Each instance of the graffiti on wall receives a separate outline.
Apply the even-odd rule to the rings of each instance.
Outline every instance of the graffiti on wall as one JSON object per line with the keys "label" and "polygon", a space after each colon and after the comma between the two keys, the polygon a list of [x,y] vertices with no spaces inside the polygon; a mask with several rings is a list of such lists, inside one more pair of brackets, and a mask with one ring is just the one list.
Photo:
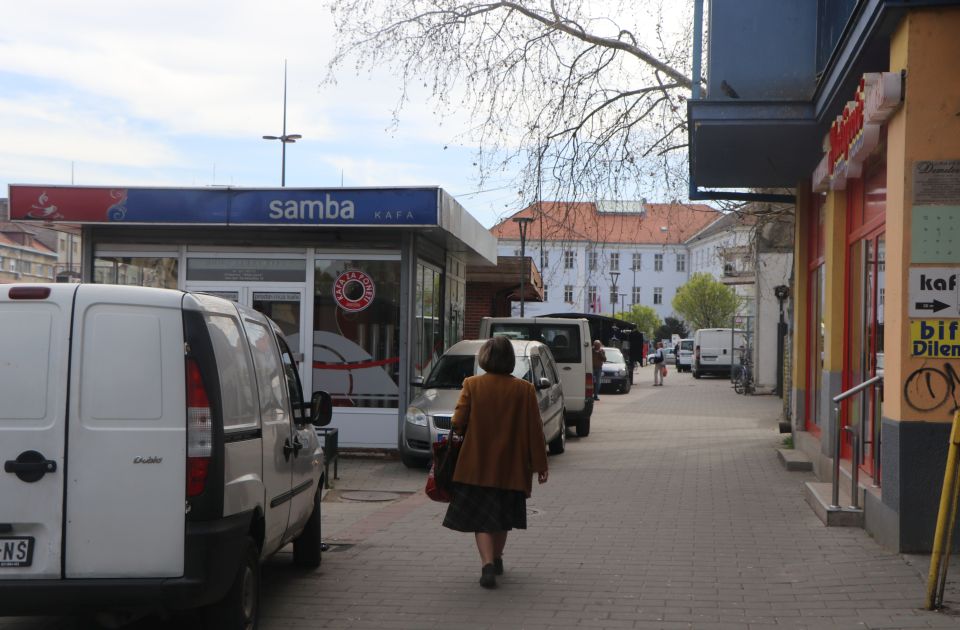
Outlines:
{"label": "graffiti on wall", "polygon": [[909,406],[920,412],[930,412],[947,406],[944,410],[954,413],[960,408],[960,372],[951,362],[946,362],[937,367],[927,366],[920,367],[909,374],[904,385],[904,399]]}

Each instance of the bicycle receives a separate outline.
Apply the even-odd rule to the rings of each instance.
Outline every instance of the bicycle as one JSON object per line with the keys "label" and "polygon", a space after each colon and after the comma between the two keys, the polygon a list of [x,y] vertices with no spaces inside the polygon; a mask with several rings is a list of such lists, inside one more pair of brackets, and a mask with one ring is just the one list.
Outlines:
{"label": "bicycle", "polygon": [[740,364],[733,385],[736,393],[741,394],[752,394],[754,391],[754,385],[752,371],[752,366],[749,349],[742,348],[740,354]]}

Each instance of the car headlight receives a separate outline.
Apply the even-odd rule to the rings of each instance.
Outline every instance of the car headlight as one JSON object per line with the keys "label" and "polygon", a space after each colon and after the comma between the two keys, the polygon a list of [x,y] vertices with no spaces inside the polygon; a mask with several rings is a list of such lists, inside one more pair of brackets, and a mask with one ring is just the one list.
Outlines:
{"label": "car headlight", "polygon": [[411,406],[408,409],[405,415],[406,422],[416,425],[424,427],[428,425],[428,418],[426,414],[418,408]]}
{"label": "car headlight", "polygon": [[617,375],[620,376],[625,376],[626,374],[626,370],[624,369],[620,369],[617,371]]}

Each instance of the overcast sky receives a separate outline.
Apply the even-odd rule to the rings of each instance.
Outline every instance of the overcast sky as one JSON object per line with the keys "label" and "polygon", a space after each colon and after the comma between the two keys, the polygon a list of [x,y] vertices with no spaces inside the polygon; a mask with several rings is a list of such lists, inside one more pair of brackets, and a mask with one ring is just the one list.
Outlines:
{"label": "overcast sky", "polygon": [[455,115],[439,127],[432,105],[416,94],[394,129],[390,115],[400,87],[386,76],[351,77],[340,71],[337,86],[321,86],[332,51],[329,14],[317,2],[288,0],[170,0],[149,3],[136,0],[8,0],[0,3],[0,197],[10,183],[189,186],[226,185],[258,187],[280,185],[281,144],[260,137],[282,134],[283,62],[288,61],[287,133],[301,133],[304,139],[287,147],[286,178],[288,187],[439,185],[457,198],[485,227],[517,209],[518,195],[508,181],[486,182],[487,193],[477,191],[472,148],[453,143],[458,124]]}

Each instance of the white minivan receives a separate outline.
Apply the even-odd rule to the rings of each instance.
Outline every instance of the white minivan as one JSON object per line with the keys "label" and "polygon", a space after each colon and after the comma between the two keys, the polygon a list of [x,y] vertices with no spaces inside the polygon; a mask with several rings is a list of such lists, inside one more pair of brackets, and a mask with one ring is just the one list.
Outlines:
{"label": "white minivan", "polygon": [[146,611],[206,608],[207,627],[253,629],[258,623],[261,561],[291,541],[296,564],[315,568],[321,561],[320,514],[324,456],[313,427],[330,423],[331,398],[321,391],[305,404],[294,358],[276,324],[258,312],[217,297],[171,290],[95,284],[4,285],[0,290],[0,457],[5,465],[0,484],[0,615],[87,612],[123,619]]}
{"label": "white minivan", "polygon": [[496,335],[503,335],[515,340],[529,340],[540,341],[548,346],[560,371],[561,382],[565,404],[565,422],[567,426],[575,426],[579,438],[589,435],[593,404],[594,387],[600,387],[593,382],[591,344],[589,322],[585,319],[576,319],[541,317],[530,318],[508,317],[486,317],[481,320],[479,337],[484,340]]}
{"label": "white minivan", "polygon": [[730,375],[733,365],[739,365],[737,351],[745,345],[746,338],[744,331],[727,328],[709,328],[695,330],[694,339],[692,374],[694,378],[699,378],[705,374]]}

